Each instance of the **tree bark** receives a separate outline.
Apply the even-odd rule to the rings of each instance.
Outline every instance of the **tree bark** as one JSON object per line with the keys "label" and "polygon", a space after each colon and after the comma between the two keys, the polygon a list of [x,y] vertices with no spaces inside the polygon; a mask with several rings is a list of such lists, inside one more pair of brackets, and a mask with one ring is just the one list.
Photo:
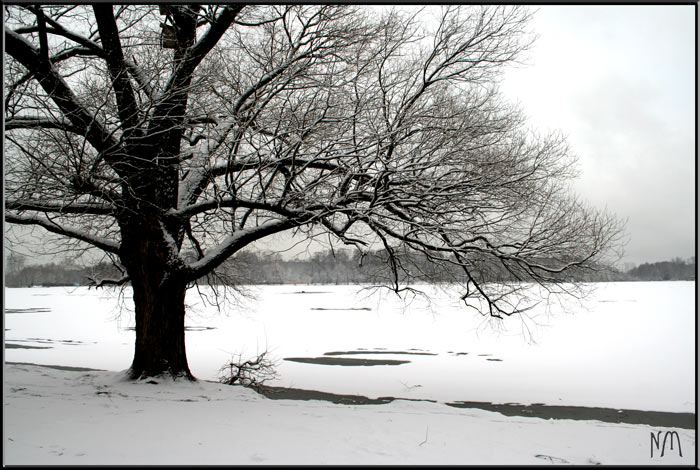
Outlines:
{"label": "tree bark", "polygon": [[140,283],[132,281],[136,323],[136,336],[134,358],[129,373],[131,379],[168,375],[174,377],[183,377],[194,380],[188,366],[185,347],[185,308],[184,303],[186,286],[179,282],[164,282],[160,285],[153,285],[150,279]]}
{"label": "tree bark", "polygon": [[169,267],[166,259],[168,253],[163,241],[154,236],[163,232],[148,229],[141,225],[141,231],[128,230],[130,236],[124,238],[128,240],[133,239],[133,243],[128,243],[121,257],[132,283],[135,312],[135,326],[136,338],[133,362],[129,371],[130,378],[135,379],[160,376],[183,377],[195,381],[188,367],[185,345],[185,303],[186,281]]}

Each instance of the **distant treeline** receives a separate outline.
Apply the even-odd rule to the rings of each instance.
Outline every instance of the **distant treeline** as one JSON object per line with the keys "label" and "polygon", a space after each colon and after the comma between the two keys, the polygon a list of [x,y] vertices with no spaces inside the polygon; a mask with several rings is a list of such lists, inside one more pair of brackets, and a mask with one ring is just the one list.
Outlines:
{"label": "distant treeline", "polygon": [[[371,252],[363,255],[354,251],[340,249],[318,252],[305,259],[284,260],[278,253],[241,252],[228,260],[206,279],[200,281],[218,284],[342,284],[391,283],[398,277],[399,282],[443,282],[464,281],[464,274],[459,266],[434,265],[424,254],[404,253],[397,257],[398,263],[394,270],[389,263],[387,253],[382,251]],[[5,286],[10,287],[91,285],[95,281],[107,279],[118,280],[122,275],[118,268],[109,263],[99,263],[92,266],[82,267],[69,263],[34,265],[25,265],[22,259],[15,256],[8,260],[5,276]],[[696,280],[695,257],[688,260],[677,258],[670,261],[643,264],[626,271],[605,267],[591,271],[573,271],[559,277],[559,281],[585,281],[589,282],[628,281]],[[495,282],[514,281],[514,276],[500,264],[489,264],[481,260],[475,260],[471,270],[480,279]]]}
{"label": "distant treeline", "polygon": [[117,268],[110,263],[100,263],[87,267],[79,266],[69,262],[25,265],[20,260],[19,264],[15,259],[15,266],[7,266],[5,274],[5,287],[23,287],[42,286],[46,287],[59,286],[74,286],[89,285],[93,279],[119,279],[121,275]]}
{"label": "distant treeline", "polygon": [[627,272],[632,278],[642,280],[656,281],[675,280],[696,280],[696,269],[695,256],[690,259],[686,260],[676,258],[670,261],[651,263],[644,263],[636,267],[631,269]]}

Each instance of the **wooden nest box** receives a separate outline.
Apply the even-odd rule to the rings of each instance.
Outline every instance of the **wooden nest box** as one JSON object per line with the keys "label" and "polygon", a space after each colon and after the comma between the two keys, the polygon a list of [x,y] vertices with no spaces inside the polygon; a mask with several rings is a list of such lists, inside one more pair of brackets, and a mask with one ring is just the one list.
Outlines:
{"label": "wooden nest box", "polygon": [[177,41],[175,29],[173,26],[161,23],[161,29],[162,27],[161,36],[161,47],[165,49],[175,49],[177,46]]}

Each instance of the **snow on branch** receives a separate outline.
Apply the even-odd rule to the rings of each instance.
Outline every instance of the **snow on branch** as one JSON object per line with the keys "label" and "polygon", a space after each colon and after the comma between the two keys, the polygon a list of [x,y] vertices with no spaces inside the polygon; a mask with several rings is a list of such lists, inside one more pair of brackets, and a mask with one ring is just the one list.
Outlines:
{"label": "snow on branch", "polygon": [[51,120],[38,117],[25,116],[8,119],[5,122],[5,130],[24,129],[34,129],[38,128],[53,129],[57,129],[75,133],[80,135],[84,135],[84,130],[67,121],[63,121]]}
{"label": "snow on branch", "polygon": [[100,204],[100,205],[85,203],[75,203],[65,204],[35,201],[11,200],[5,202],[5,209],[24,211],[31,211],[48,212],[64,214],[81,214],[104,215],[110,215],[114,213],[116,208],[108,204]]}
{"label": "snow on branch", "polygon": [[22,225],[33,225],[40,226],[50,232],[76,239],[87,243],[108,252],[117,254],[120,248],[119,244],[111,240],[93,235],[88,233],[83,230],[61,225],[49,219],[36,216],[21,216],[6,212],[5,217],[6,222]]}
{"label": "snow on branch", "polygon": [[303,224],[303,222],[294,221],[293,219],[281,219],[279,220],[269,221],[255,227],[238,231],[227,238],[215,247],[207,251],[203,258],[190,264],[184,273],[187,279],[193,281],[201,277],[214,269],[226,260],[227,258],[240,249],[255,241],[263,238],[295,227]]}

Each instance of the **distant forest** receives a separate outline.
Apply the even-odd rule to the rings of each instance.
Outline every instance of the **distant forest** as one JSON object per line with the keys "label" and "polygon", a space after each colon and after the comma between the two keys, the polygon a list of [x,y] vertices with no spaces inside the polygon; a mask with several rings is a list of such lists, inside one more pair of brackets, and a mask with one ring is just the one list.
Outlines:
{"label": "distant forest", "polygon": [[[388,264],[386,253],[381,251],[362,254],[348,250],[341,249],[318,252],[305,259],[284,260],[280,255],[275,253],[241,252],[227,261],[208,277],[199,280],[204,283],[240,285],[251,284],[345,284],[390,283],[396,280],[396,275]],[[12,255],[6,260],[5,287],[57,286],[85,286],[104,279],[120,279],[122,273],[110,263],[100,263],[90,266],[80,266],[66,262],[35,265],[27,265],[23,257]],[[670,261],[642,264],[626,271],[605,267],[594,270],[573,272],[561,277],[561,281],[583,281],[594,282],[617,281],[647,281],[696,280],[695,257],[686,260],[676,258]],[[464,280],[464,274],[458,266],[448,269],[437,270],[424,255],[404,253],[396,267],[399,282],[451,282]],[[514,277],[501,265],[489,265],[480,260],[474,260],[473,273],[478,274],[480,278],[495,282],[514,281]]]}

